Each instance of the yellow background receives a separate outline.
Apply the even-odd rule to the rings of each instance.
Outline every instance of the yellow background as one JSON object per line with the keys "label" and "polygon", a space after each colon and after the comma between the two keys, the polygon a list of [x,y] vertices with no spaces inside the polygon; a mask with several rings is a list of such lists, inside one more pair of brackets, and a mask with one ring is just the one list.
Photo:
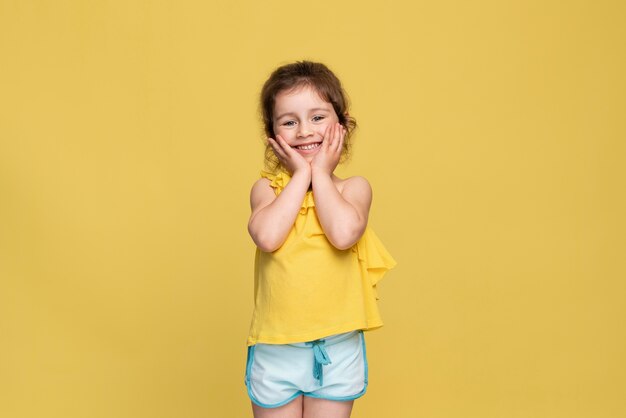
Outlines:
{"label": "yellow background", "polygon": [[371,382],[367,394],[355,404],[353,417],[501,418],[616,418],[626,416],[626,197],[626,48],[626,7],[622,1],[388,1],[384,2],[172,1],[0,1],[0,417],[137,418],[251,417],[243,382],[246,338],[252,307],[252,268],[254,247],[247,234],[248,194],[262,164],[262,139],[256,100],[262,83],[276,66],[302,58],[326,62],[345,83],[359,126],[352,161],[340,170],[339,175],[364,174],[375,189],[370,223],[399,264],[379,285],[384,328],[367,334]]}

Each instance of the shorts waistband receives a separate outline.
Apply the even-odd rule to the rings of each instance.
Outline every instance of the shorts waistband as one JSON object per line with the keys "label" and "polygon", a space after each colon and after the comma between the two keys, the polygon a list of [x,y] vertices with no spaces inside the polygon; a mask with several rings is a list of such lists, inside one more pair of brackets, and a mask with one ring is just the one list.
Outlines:
{"label": "shorts waistband", "polygon": [[304,348],[311,348],[313,342],[324,340],[326,346],[330,346],[341,342],[353,337],[363,331],[359,330],[355,330],[349,332],[338,334],[333,335],[316,340],[307,342],[295,343],[285,344],[290,346]]}

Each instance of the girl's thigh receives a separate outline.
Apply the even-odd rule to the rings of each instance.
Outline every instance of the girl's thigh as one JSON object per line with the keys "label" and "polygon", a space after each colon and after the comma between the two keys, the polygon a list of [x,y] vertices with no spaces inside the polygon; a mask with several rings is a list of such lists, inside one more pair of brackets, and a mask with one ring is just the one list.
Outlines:
{"label": "girl's thigh", "polygon": [[275,408],[264,408],[257,405],[252,402],[252,406],[254,418],[302,418],[303,404],[303,396],[297,396],[294,400],[283,406]]}
{"label": "girl's thigh", "polygon": [[349,418],[350,416],[354,401],[335,401],[318,398],[309,397],[305,396],[303,402],[303,418],[317,418],[321,417],[328,418]]}

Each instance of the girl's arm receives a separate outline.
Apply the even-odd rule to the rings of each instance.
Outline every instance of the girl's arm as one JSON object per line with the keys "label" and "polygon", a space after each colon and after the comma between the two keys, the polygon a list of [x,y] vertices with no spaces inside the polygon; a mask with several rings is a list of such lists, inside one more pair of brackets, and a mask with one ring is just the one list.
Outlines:
{"label": "girl's arm", "polygon": [[263,251],[272,252],[278,249],[285,241],[295,221],[311,181],[311,169],[308,163],[296,152],[292,150],[279,135],[276,141],[268,139],[281,163],[293,173],[292,178],[277,197],[271,187],[268,179],[262,178],[253,185],[250,198],[251,214],[248,224],[248,230],[255,244]]}
{"label": "girl's arm", "polygon": [[248,230],[254,242],[262,251],[273,252],[283,244],[294,223],[303,201],[310,182],[310,173],[294,173],[294,175],[282,192],[276,197],[270,185],[269,180],[264,178],[257,181],[252,188],[250,202],[252,211],[248,225]]}
{"label": "girl's arm", "polygon": [[365,178],[357,176],[347,179],[341,194],[337,189],[329,175],[314,170],[312,178],[316,209],[320,223],[328,239],[337,249],[344,250],[350,248],[359,240],[366,228],[372,199],[372,191],[368,182]]}
{"label": "girl's arm", "polygon": [[321,225],[328,239],[332,245],[341,250],[350,248],[359,240],[366,228],[372,199],[372,191],[367,179],[358,176],[347,179],[341,194],[337,189],[332,180],[332,174],[339,161],[345,135],[345,128],[338,124],[325,132],[324,141],[320,150],[311,163],[312,173],[312,184],[314,192],[316,211]]}

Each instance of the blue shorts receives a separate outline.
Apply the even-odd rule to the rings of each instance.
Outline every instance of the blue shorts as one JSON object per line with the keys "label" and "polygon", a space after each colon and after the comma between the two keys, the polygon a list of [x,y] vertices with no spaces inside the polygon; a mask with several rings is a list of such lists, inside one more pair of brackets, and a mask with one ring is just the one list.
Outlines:
{"label": "blue shorts", "polygon": [[257,405],[266,408],[276,408],[288,403],[300,395],[339,401],[355,400],[365,394],[368,382],[368,369],[363,331],[358,330],[335,335],[309,342],[290,344],[258,344],[248,347],[247,363],[245,381],[250,399]]}

